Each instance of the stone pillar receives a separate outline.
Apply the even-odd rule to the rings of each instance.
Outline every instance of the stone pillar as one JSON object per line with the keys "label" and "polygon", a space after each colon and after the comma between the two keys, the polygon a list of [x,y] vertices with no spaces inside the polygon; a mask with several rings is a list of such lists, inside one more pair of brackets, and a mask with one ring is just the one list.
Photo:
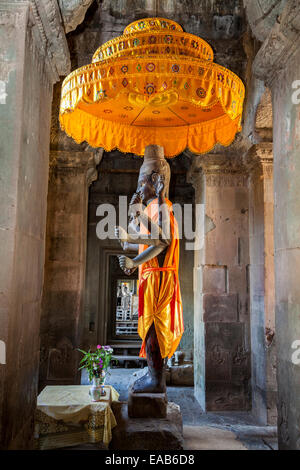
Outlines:
{"label": "stone pillar", "polygon": [[276,425],[277,419],[277,393],[276,368],[275,319],[274,250],[274,230],[273,213],[274,209],[273,194],[273,156],[271,143],[262,143],[252,147],[246,158],[246,162],[250,172],[249,185],[249,240],[250,262],[250,304],[251,326],[251,352],[252,374],[252,411],[256,419],[262,424]]}
{"label": "stone pillar", "polygon": [[39,355],[39,332],[45,244],[46,206],[48,179],[50,119],[53,82],[58,80],[60,74],[66,74],[69,70],[69,53],[56,2],[48,0],[42,1],[4,1],[0,2],[0,151],[1,155],[0,216],[0,340],[6,344],[6,364],[0,363],[0,447],[13,449],[28,448],[32,445],[34,411],[36,403]]}
{"label": "stone pillar", "polygon": [[274,250],[275,272],[275,300],[277,363],[279,449],[300,449],[300,366],[297,353],[293,347],[300,338],[300,291],[299,287],[300,267],[300,247],[299,243],[300,233],[300,161],[299,157],[300,141],[300,113],[299,90],[300,68],[300,20],[299,1],[290,0],[285,3],[284,10],[256,56],[253,66],[255,75],[264,80],[272,91],[273,118],[274,194]]}
{"label": "stone pillar", "polygon": [[205,376],[206,376],[205,359],[206,355],[205,350],[205,326],[203,320],[203,306],[202,283],[202,268],[205,262],[204,242],[205,234],[205,176],[200,168],[196,164],[196,160],[192,160],[192,165],[188,173],[188,181],[193,185],[195,192],[195,217],[197,224],[195,234],[194,264],[193,279],[194,309],[194,392],[195,396],[204,411],[206,408],[206,395]]}
{"label": "stone pillar", "polygon": [[[195,304],[194,308],[195,314],[195,350],[194,354],[195,382],[195,396],[204,410],[244,410],[249,408],[249,381],[250,375],[249,346],[249,317],[247,283],[248,249],[248,199],[247,178],[242,167],[236,164],[228,156],[213,154],[195,158],[190,177],[196,190],[195,201],[200,204],[197,233],[200,242],[199,249],[195,251],[195,270],[194,274]],[[202,173],[198,172],[202,167]]]}
{"label": "stone pillar", "polygon": [[48,196],[46,249],[45,274],[41,323],[41,352],[40,379],[41,385],[48,384],[73,384],[79,382],[78,365],[78,356],[76,350],[81,344],[83,302],[85,278],[87,223],[88,191],[89,186],[97,177],[96,166],[100,161],[103,152],[77,152],[73,151],[51,151],[50,158],[50,171]]}

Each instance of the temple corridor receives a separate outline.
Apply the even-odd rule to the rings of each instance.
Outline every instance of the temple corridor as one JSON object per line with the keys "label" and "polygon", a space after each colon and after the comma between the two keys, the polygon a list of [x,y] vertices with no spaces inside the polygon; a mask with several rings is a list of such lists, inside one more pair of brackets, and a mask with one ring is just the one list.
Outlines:
{"label": "temple corridor", "polygon": [[[89,351],[101,351],[95,394],[100,392],[102,366],[108,390],[106,405],[110,411],[110,429],[101,430],[105,449],[112,441],[115,450],[126,433],[132,446],[135,431],[128,430],[136,416],[130,416],[132,394],[139,395],[139,389],[127,390],[134,372],[139,378],[148,370],[140,389],[161,397],[150,400],[170,416],[170,436],[175,436],[169,449],[300,450],[300,222],[300,92],[300,9],[299,0],[73,0],[1,0],[0,9],[0,450],[36,450],[36,423],[41,392],[73,386],[87,391],[83,401],[91,396],[88,386],[94,380],[79,369],[84,351],[89,356],[85,365],[95,370]],[[155,222],[156,238],[141,223],[136,244],[130,236],[130,225],[136,228],[136,214],[128,212],[134,198],[147,206],[142,215]],[[171,235],[163,237],[161,204],[152,220],[147,211],[155,199],[168,201]],[[48,416],[50,425],[68,431],[57,417]],[[147,449],[151,438],[141,437],[140,449]],[[180,148],[185,131],[189,146]],[[145,253],[150,247],[155,257],[148,259]],[[128,236],[120,237],[129,220]],[[138,152],[147,134],[151,140]],[[111,144],[107,147],[97,145],[100,139]],[[82,440],[86,437],[90,425],[85,424]],[[107,356],[112,368],[102,364]],[[166,434],[163,422],[159,439]],[[130,45],[127,57],[124,37]],[[150,277],[152,291],[145,288]],[[78,432],[76,419],[71,432]],[[82,412],[82,422],[91,419]],[[148,330],[150,313],[154,319]]]}

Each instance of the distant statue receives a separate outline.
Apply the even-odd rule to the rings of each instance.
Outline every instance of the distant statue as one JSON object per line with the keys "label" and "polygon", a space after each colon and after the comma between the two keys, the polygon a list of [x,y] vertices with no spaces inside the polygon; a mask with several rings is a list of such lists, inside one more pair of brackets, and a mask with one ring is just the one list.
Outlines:
{"label": "distant statue", "polygon": [[122,290],[120,284],[117,288],[117,307],[121,307],[122,303]]}
{"label": "distant statue", "polygon": [[135,381],[133,385],[133,393],[161,393],[166,391],[165,366],[166,358],[173,355],[179,344],[183,331],[182,305],[178,275],[179,257],[179,240],[177,223],[174,216],[171,203],[168,199],[170,176],[170,168],[164,157],[163,148],[155,145],[146,147],[144,161],[140,171],[137,190],[133,196],[130,205],[130,215],[129,234],[121,227],[116,227],[115,233],[125,251],[129,248],[138,250],[138,255],[133,259],[126,256],[119,256],[119,265],[129,276],[138,266],[139,270],[139,305],[138,332],[143,341],[140,353],[140,357],[147,357],[148,373]]}
{"label": "distant statue", "polygon": [[123,311],[123,312],[125,316],[126,312],[130,307],[130,293],[128,290],[127,286],[125,285],[122,290],[122,304],[121,304]]}

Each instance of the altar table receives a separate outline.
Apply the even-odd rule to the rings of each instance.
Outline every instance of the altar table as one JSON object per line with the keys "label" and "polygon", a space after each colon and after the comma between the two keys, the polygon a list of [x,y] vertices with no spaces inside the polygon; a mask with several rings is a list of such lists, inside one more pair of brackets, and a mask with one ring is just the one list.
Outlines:
{"label": "altar table", "polygon": [[117,424],[111,408],[112,401],[118,401],[119,393],[111,386],[105,386],[105,396],[98,402],[93,402],[89,395],[90,385],[59,385],[55,386],[46,386],[39,395],[37,401],[37,407],[35,417],[35,431],[36,447],[41,450],[52,449],[89,443],[102,443],[107,447],[112,437],[111,431]]}

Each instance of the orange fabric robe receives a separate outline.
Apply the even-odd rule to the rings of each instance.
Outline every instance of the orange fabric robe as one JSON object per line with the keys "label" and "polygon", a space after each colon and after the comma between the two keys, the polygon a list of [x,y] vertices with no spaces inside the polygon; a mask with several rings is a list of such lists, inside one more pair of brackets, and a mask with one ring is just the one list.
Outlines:
{"label": "orange fabric robe", "polygon": [[[169,208],[170,222],[171,243],[166,250],[164,265],[160,268],[156,257],[142,264],[139,268],[139,306],[138,333],[143,341],[140,353],[140,357],[146,357],[145,344],[145,339],[150,326],[154,323],[162,358],[171,357],[176,350],[179,344],[184,330],[182,310],[182,305],[179,281],[178,277],[179,257],[179,246],[178,227],[172,209],[172,203],[165,198],[165,202]],[[159,208],[157,199],[154,199],[143,212],[155,222],[158,223]],[[141,245],[138,252],[140,253],[147,249],[148,245]],[[149,233],[141,223],[141,234]],[[160,282],[160,273],[162,272],[161,283]]]}

